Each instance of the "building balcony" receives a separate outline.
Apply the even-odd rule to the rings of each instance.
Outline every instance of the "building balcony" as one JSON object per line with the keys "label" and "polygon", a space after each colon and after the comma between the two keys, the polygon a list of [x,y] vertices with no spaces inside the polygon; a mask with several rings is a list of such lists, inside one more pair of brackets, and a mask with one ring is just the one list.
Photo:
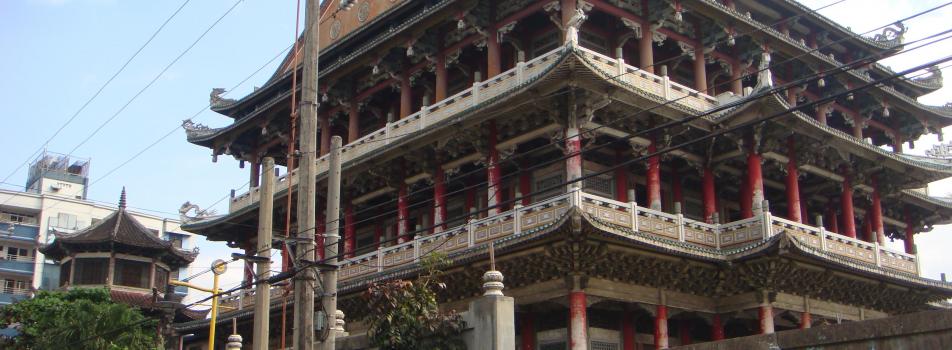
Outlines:
{"label": "building balcony", "polygon": [[[596,74],[604,76],[618,85],[648,96],[657,101],[667,101],[672,108],[695,113],[712,109],[719,104],[716,98],[672,81],[669,77],[656,75],[625,63],[623,59],[612,58],[580,46],[569,47],[562,46],[526,62],[520,62],[513,68],[484,81],[475,83],[471,87],[428,106],[424,106],[418,111],[402,119],[388,123],[383,127],[343,146],[340,159],[344,163],[384,150],[394,144],[415,137],[417,132],[436,126],[472,108],[487,104],[506,96],[544,76],[563,61],[566,55],[572,55]],[[229,212],[233,213],[257,203],[259,199],[259,188],[255,187],[244,193],[232,197],[229,204]],[[276,189],[288,188],[288,180],[293,187],[297,182],[297,169],[277,179]],[[329,158],[326,154],[317,160],[317,174],[327,172]]]}
{"label": "building balcony", "polygon": [[37,239],[39,231],[39,227],[36,225],[7,222],[0,222],[0,239],[5,240],[11,240],[29,242],[35,242]]}
{"label": "building balcony", "polygon": [[20,300],[26,299],[30,298],[31,291],[29,289],[11,288],[4,287],[0,289],[0,305],[11,304]]}
{"label": "building balcony", "polygon": [[0,258],[0,272],[12,273],[19,274],[32,275],[34,270],[34,258],[27,256],[8,256],[6,257]]}

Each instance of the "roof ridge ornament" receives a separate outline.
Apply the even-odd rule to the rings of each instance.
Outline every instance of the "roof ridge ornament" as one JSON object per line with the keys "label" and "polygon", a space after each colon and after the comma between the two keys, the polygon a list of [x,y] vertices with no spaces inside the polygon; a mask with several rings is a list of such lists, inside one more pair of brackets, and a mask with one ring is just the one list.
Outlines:
{"label": "roof ridge ornament", "polygon": [[121,209],[125,209],[126,207],[126,191],[125,186],[123,186],[121,192],[118,204],[118,208]]}

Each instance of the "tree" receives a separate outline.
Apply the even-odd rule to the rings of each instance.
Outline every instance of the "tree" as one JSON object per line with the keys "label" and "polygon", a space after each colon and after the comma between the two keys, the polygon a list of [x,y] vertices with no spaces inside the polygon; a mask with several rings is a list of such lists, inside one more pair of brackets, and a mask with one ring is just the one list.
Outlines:
{"label": "tree", "polygon": [[465,349],[461,336],[463,325],[461,318],[455,311],[443,312],[439,310],[436,290],[446,288],[439,280],[441,273],[440,269],[446,265],[446,259],[444,255],[430,254],[422,260],[423,271],[416,281],[396,280],[371,284],[365,294],[369,309],[369,326],[368,336],[371,344],[381,349],[394,350],[408,350]]}
{"label": "tree", "polygon": [[107,289],[85,289],[77,288],[64,292],[58,291],[54,292],[40,291],[34,298],[21,301],[0,309],[0,328],[16,325],[20,334],[11,340],[0,344],[0,348],[41,350],[54,349],[113,350],[124,349],[157,349],[160,343],[156,334],[156,321],[145,317],[137,310],[126,305],[113,302]]}

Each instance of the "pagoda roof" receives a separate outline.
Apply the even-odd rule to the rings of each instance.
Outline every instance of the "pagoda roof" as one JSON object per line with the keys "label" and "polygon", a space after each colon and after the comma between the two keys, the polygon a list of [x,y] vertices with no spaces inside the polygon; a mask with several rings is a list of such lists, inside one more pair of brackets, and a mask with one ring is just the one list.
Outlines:
{"label": "pagoda roof", "polygon": [[56,238],[53,242],[41,248],[41,252],[54,259],[61,259],[73,251],[109,250],[116,247],[126,248],[134,254],[147,256],[152,255],[159,256],[171,264],[177,266],[186,265],[195,259],[197,253],[175,248],[170,241],[163,240],[150,230],[141,224],[131,213],[126,210],[125,195],[125,189],[123,188],[118,209],[98,223],[75,233],[55,233]]}

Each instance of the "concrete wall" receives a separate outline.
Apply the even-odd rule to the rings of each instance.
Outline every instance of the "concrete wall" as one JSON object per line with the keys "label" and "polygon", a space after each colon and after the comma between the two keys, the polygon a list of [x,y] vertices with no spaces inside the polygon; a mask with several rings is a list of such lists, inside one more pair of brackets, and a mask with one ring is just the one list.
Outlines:
{"label": "concrete wall", "polygon": [[811,329],[783,331],[774,334],[752,336],[671,348],[680,350],[783,349],[863,350],[870,349],[952,349],[952,310],[943,310],[917,313],[879,319],[816,327]]}

